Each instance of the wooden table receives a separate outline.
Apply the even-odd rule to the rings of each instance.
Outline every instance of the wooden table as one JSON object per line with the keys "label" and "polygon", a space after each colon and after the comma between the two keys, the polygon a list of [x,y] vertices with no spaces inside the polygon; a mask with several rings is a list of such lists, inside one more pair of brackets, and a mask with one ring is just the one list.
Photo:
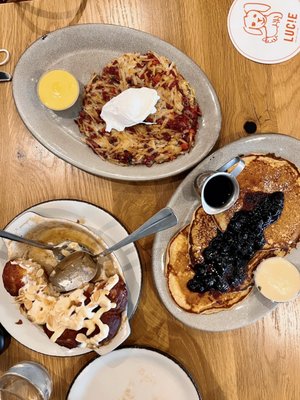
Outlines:
{"label": "wooden table", "polygon": [[[230,0],[214,2],[206,0],[35,0],[0,5],[0,46],[9,49],[12,56],[10,62],[0,69],[12,72],[23,51],[38,37],[57,28],[80,23],[110,23],[132,27],[154,34],[176,46],[199,64],[211,81],[219,97],[223,117],[221,133],[216,149],[248,134],[244,130],[245,121],[253,121],[257,126],[257,133],[278,132],[300,138],[300,69],[300,56],[275,66],[258,64],[241,56],[234,48],[227,33],[227,15],[231,4]],[[132,320],[132,333],[126,345],[147,345],[167,352],[184,365],[194,377],[205,400],[252,400],[256,399],[297,400],[300,395],[299,366],[300,362],[300,313],[299,300],[280,305],[275,311],[256,323],[242,329],[219,333],[208,333],[187,328],[172,317],[161,303],[154,288],[151,267],[151,251],[153,238],[147,238],[137,243],[143,270],[143,286],[139,307]],[[60,160],[37,142],[23,124],[14,105],[11,83],[0,84],[0,117],[1,205],[0,224],[3,228],[14,216],[26,208],[45,200],[64,198],[87,200],[103,207],[121,220],[130,232],[154,213],[166,205],[172,194],[187,173],[161,181],[140,183],[115,181],[90,175]],[[15,363],[24,359],[42,362],[50,371],[54,384],[52,400],[62,400],[77,373],[97,355],[93,353],[72,358],[57,358],[35,353],[12,339],[10,346],[0,357],[1,374]]]}

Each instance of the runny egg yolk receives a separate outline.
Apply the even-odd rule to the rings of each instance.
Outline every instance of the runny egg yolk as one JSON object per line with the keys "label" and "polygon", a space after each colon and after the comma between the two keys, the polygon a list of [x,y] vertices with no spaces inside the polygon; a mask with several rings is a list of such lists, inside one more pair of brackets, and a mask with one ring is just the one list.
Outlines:
{"label": "runny egg yolk", "polygon": [[38,83],[37,90],[39,99],[47,108],[58,111],[67,109],[73,105],[76,101],[79,95],[79,85],[77,80],[72,74],[67,71],[63,70],[53,70],[43,74],[40,79]]}

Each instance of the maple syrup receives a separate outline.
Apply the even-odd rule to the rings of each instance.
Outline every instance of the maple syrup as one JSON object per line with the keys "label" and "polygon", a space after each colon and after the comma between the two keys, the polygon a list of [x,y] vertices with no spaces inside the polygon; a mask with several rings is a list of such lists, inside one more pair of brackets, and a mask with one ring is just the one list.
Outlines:
{"label": "maple syrup", "polygon": [[216,175],[209,180],[205,186],[203,194],[204,199],[209,206],[215,208],[220,208],[227,204],[231,199],[234,193],[234,185],[232,181],[229,176],[223,175]]}

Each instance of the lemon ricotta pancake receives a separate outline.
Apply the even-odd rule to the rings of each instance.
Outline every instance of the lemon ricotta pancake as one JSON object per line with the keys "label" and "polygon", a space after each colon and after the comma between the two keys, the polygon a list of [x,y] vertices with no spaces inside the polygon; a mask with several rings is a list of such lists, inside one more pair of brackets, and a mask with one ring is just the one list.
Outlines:
{"label": "lemon ricotta pancake", "polygon": [[188,251],[188,238],[190,226],[187,226],[176,234],[172,239],[169,245],[167,255],[167,272],[168,286],[173,299],[180,307],[187,311],[197,313],[204,313],[208,314],[230,308],[239,301],[246,297],[251,289],[250,285],[243,290],[233,291],[229,293],[220,293],[209,291],[202,293],[192,292],[187,286],[189,281],[193,278],[195,274],[189,262]]}
{"label": "lemon ricotta pancake", "polygon": [[296,246],[300,237],[300,173],[298,167],[287,160],[283,159],[272,154],[265,155],[253,154],[252,155],[244,156],[243,159],[246,165],[244,169],[237,178],[240,188],[240,195],[238,200],[233,207],[226,211],[214,216],[216,222],[220,230],[224,231],[233,215],[236,212],[242,208],[251,208],[251,204],[245,201],[245,195],[250,192],[255,192],[272,193],[276,191],[280,191],[284,193],[284,207],[280,219],[273,225],[271,225],[265,229],[265,243],[264,248],[281,248],[286,250]]}
{"label": "lemon ricotta pancake", "polygon": [[[126,53],[108,63],[100,74],[94,74],[85,87],[83,99],[82,109],[76,121],[87,145],[104,160],[125,166],[140,164],[150,166],[155,163],[161,163],[173,160],[180,155],[190,151],[193,147],[198,126],[198,119],[201,114],[193,89],[180,73],[175,65],[165,57],[150,51],[146,54],[134,53]],[[103,106],[117,95],[130,88],[144,88],[156,89],[160,98],[156,105],[157,111],[146,118],[147,124],[139,124],[125,128],[122,132],[112,129],[110,133],[106,131],[106,124],[100,116]]]}
{"label": "lemon ricotta pancake", "polygon": [[179,306],[188,311],[198,313],[212,313],[230,308],[241,301],[250,293],[254,283],[253,274],[259,264],[265,259],[276,256],[284,256],[299,242],[300,220],[299,171],[296,166],[287,161],[272,155],[252,155],[243,157],[247,166],[238,178],[241,190],[239,199],[233,207],[224,213],[212,216],[205,213],[201,206],[196,209],[189,225],[185,227],[172,238],[167,249],[166,268],[166,274],[170,292],[174,300]]}

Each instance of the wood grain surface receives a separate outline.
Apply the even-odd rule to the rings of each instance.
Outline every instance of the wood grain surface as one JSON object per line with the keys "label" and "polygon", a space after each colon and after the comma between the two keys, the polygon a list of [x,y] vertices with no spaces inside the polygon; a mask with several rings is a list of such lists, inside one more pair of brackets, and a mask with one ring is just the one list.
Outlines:
{"label": "wood grain surface", "polygon": [[[300,70],[300,54],[287,62],[275,65],[265,65],[252,62],[239,54],[231,44],[227,31],[227,16],[232,1],[187,0],[34,0],[0,5],[0,48],[7,48],[11,53],[11,61],[0,69],[12,73],[18,60],[27,47],[40,36],[55,29],[79,23],[109,23],[133,27],[158,36],[179,48],[198,63],[209,78],[219,97],[223,116],[221,133],[215,149],[246,135],[244,123],[251,120],[257,124],[257,133],[276,132],[300,138]],[[132,333],[125,344],[151,346],[171,354],[188,369],[194,378],[205,400],[296,400],[300,398],[299,366],[300,362],[300,299],[279,306],[275,311],[256,323],[242,329],[219,333],[202,332],[186,327],[172,317],[161,303],[154,287],[151,269],[152,237],[137,242],[143,270],[143,286],[139,306],[132,320]],[[41,201],[63,198],[87,200],[100,206],[113,213],[131,232],[147,218],[166,205],[172,194],[187,173],[167,179],[142,183],[114,181],[90,175],[59,159],[37,142],[23,124],[14,105],[11,83],[0,83],[0,122],[1,202],[0,225],[2,229],[17,213]],[[0,357],[0,372],[2,373],[15,363],[22,360],[39,361],[47,367],[55,384],[51,400],[63,400],[75,376],[96,354],[91,353],[73,358],[48,357],[31,351],[12,339],[10,346]]]}

